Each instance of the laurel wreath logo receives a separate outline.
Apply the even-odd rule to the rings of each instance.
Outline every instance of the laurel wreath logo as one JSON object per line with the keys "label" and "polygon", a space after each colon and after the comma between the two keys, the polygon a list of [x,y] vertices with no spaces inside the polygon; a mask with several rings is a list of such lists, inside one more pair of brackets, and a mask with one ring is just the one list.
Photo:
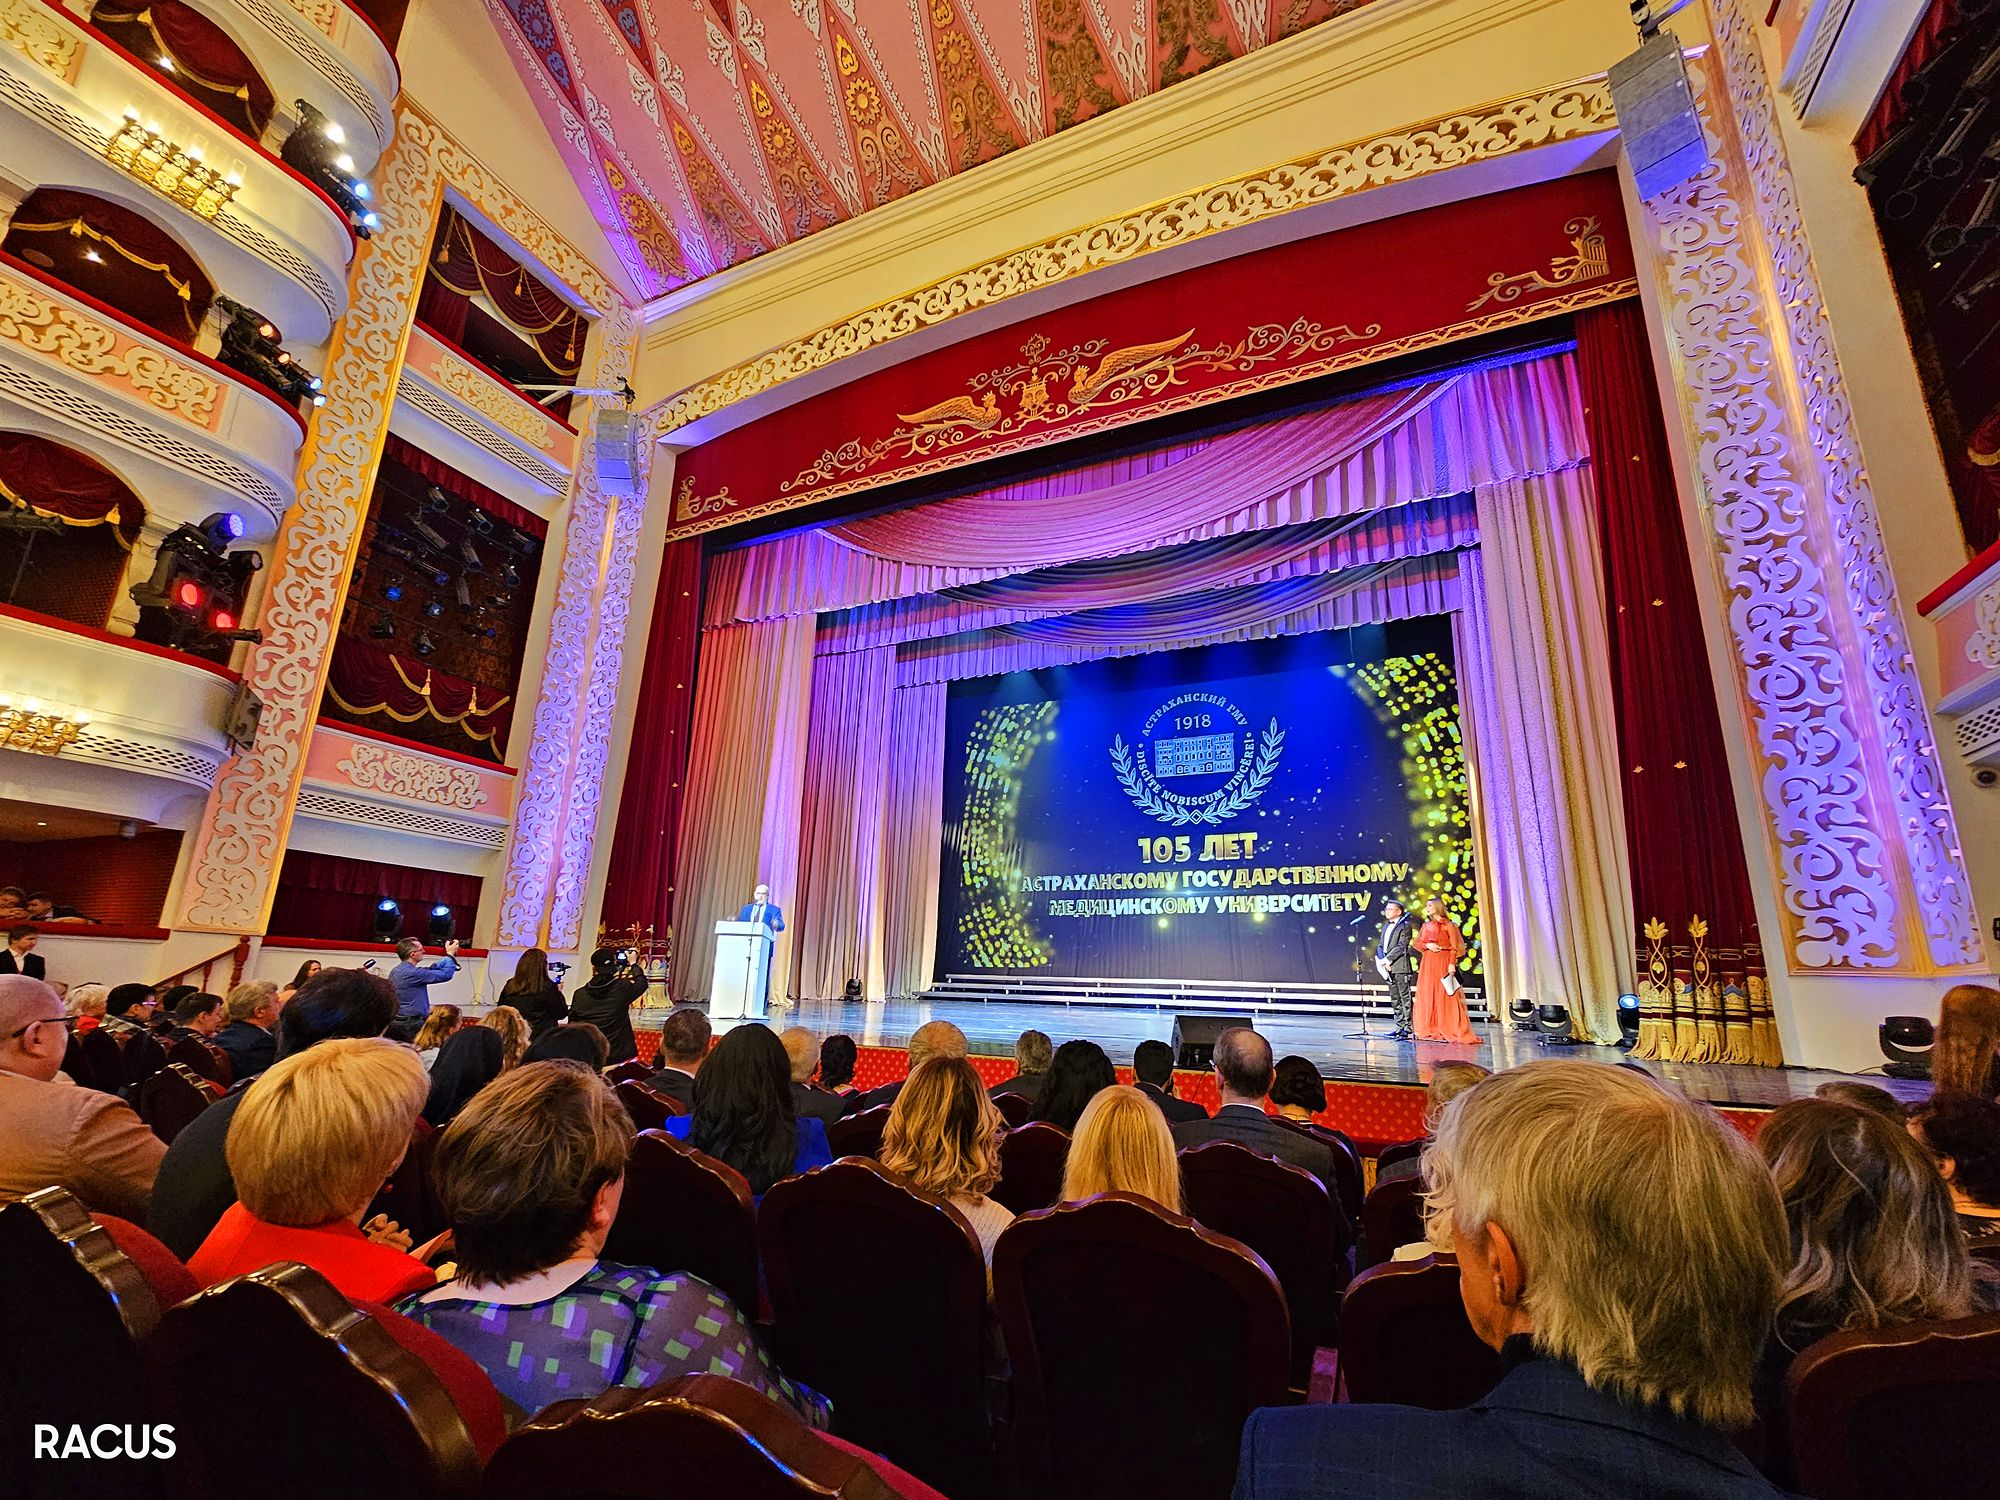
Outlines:
{"label": "laurel wreath logo", "polygon": [[1258,748],[1245,777],[1211,801],[1196,805],[1171,803],[1141,779],[1131,750],[1119,735],[1115,737],[1110,755],[1121,786],[1137,808],[1169,826],[1218,823],[1239,814],[1253,804],[1268,787],[1282,754],[1285,735],[1274,717],[1260,738]]}

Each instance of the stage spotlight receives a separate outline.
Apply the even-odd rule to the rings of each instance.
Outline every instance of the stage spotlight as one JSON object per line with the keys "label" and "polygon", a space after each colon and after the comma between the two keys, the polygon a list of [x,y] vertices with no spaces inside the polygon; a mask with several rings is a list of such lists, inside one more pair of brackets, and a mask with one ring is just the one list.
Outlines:
{"label": "stage spotlight", "polygon": [[433,527],[429,523],[422,515],[414,516],[411,524],[413,528],[429,546],[438,551],[443,552],[449,550],[449,544],[445,537]]}
{"label": "stage spotlight", "polygon": [[506,565],[503,575],[504,586],[510,591],[518,588],[521,583],[521,576],[518,569],[514,563],[510,562]]}
{"label": "stage spotlight", "polygon": [[464,576],[460,576],[456,581],[455,588],[456,595],[461,611],[469,613],[474,608],[468,580]]}
{"label": "stage spotlight", "polygon": [[426,617],[434,619],[441,618],[445,610],[442,602],[432,598],[423,606],[423,612]]}
{"label": "stage spotlight", "polygon": [[474,508],[470,513],[468,523],[474,532],[482,536],[491,536],[493,532],[493,522],[485,511]]}
{"label": "stage spotlight", "polygon": [[459,546],[460,554],[464,561],[467,571],[474,573],[484,572],[483,560],[475,548],[470,538],[461,538]]}
{"label": "stage spotlight", "polygon": [[402,917],[399,903],[392,899],[385,897],[377,901],[373,919],[373,939],[379,942],[393,941],[399,933],[402,925]]}
{"label": "stage spotlight", "polygon": [[1883,1071],[1890,1077],[1928,1079],[1931,1075],[1931,1055],[1935,1040],[1935,1027],[1928,1018],[1913,1016],[1893,1016],[1883,1020],[1878,1029],[1879,1045],[1887,1061]]}
{"label": "stage spotlight", "polygon": [[427,934],[430,941],[441,943],[453,938],[455,930],[455,919],[449,906],[441,903],[431,906],[427,928]]}
{"label": "stage spotlight", "polygon": [[1573,1041],[1570,1015],[1566,1007],[1558,1003],[1544,1003],[1536,1009],[1536,1028],[1547,1041],[1556,1043]]}
{"label": "stage spotlight", "polygon": [[427,659],[435,653],[436,647],[434,640],[430,637],[427,631],[420,631],[413,648],[415,653],[418,657]]}
{"label": "stage spotlight", "polygon": [[385,616],[379,616],[370,627],[370,635],[375,638],[382,639],[393,639],[396,634],[396,624]]}
{"label": "stage spotlight", "polygon": [[1637,1044],[1640,1028],[1640,998],[1634,993],[1623,993],[1617,997],[1617,1015],[1620,1032],[1620,1047],[1629,1047]]}
{"label": "stage spotlight", "polygon": [[1521,998],[1510,1003],[1509,1016],[1514,1029],[1524,1031],[1535,1031],[1535,1003],[1529,999]]}
{"label": "stage spotlight", "polygon": [[510,529],[509,545],[524,557],[533,556],[539,545],[537,539],[517,529]]}
{"label": "stage spotlight", "polygon": [[401,585],[395,582],[389,582],[382,588],[383,595],[389,602],[397,602],[401,600],[403,592]]}
{"label": "stage spotlight", "polygon": [[244,534],[244,524],[240,516],[231,512],[216,512],[204,517],[198,528],[218,552],[224,551]]}
{"label": "stage spotlight", "polygon": [[439,485],[433,484],[428,487],[426,492],[429,508],[433,511],[440,514],[448,513],[450,509],[450,501]]}

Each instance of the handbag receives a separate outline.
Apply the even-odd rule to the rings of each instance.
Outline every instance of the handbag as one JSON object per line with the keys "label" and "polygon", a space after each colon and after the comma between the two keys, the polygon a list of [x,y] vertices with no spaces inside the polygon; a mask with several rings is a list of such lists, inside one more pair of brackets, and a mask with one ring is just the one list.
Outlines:
{"label": "handbag", "polygon": [[1441,981],[1444,993],[1449,996],[1455,996],[1459,994],[1462,987],[1455,974],[1448,973]]}

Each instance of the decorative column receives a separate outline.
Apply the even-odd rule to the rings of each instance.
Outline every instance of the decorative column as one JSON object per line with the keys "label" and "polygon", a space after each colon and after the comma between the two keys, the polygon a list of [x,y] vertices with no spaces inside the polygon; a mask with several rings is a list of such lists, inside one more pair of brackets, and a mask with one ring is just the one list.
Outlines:
{"label": "decorative column", "polygon": [[314,413],[301,458],[296,497],[270,550],[261,643],[248,652],[243,680],[265,705],[256,743],[223,766],[198,828],[174,926],[185,929],[255,934],[264,930],[304,770],[304,759],[354,559],[354,547],[372,492],[419,286],[443,196],[436,127],[413,111],[399,109],[397,135],[377,172],[380,228],[358,247],[348,310],[336,331],[323,376],[327,402]]}
{"label": "decorative column", "polygon": [[1744,736],[1750,747],[1781,900],[1784,952],[1792,973],[1944,974],[1977,970],[1984,956],[1957,833],[1869,483],[1851,428],[1851,414],[1751,18],[1739,0],[1706,0],[1714,41],[1693,71],[1713,164],[1691,182],[1647,205],[1641,234],[1661,295],[1703,539],[1726,605]]}

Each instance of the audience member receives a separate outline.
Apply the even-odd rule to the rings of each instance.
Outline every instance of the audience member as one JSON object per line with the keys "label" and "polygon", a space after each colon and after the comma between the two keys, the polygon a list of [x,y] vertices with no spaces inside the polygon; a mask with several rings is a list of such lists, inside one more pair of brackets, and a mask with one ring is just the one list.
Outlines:
{"label": "audience member", "polygon": [[101,1025],[106,1013],[110,991],[105,985],[94,981],[71,986],[64,995],[65,1013],[75,1021],[72,1031],[78,1035]]}
{"label": "audience member", "polygon": [[709,1050],[713,1033],[707,1014],[694,1006],[682,1006],[672,1011],[663,1022],[657,1059],[660,1065],[657,1071],[645,1080],[648,1087],[678,1103],[684,1113],[692,1109],[696,1076]]}
{"label": "audience member", "polygon": [[570,1019],[596,1025],[605,1036],[613,1065],[638,1056],[629,1008],[647,993],[648,981],[637,967],[621,959],[617,951],[601,948],[591,954],[592,978],[577,990],[570,1006]]}
{"label": "audience member", "polygon": [[858,1056],[858,1050],[852,1038],[842,1033],[836,1033],[825,1038],[820,1047],[819,1087],[847,1099],[855,1093],[853,1082]]}
{"label": "audience member", "polygon": [[1820,1084],[1814,1091],[1815,1097],[1826,1099],[1872,1111],[1893,1122],[1900,1129],[1907,1125],[1908,1111],[1895,1095],[1878,1086],[1853,1080],[1837,1079]]}
{"label": "audience member", "polygon": [[60,1070],[70,1038],[63,1001],[47,982],[22,975],[0,976],[0,1200],[11,1200],[49,1186],[63,1186],[97,1211],[135,1220],[145,1218],[165,1147],[125,1103],[108,1093],[78,1086]]}
{"label": "audience member", "polygon": [[[106,1031],[116,1036],[123,1036],[143,1029],[161,1006],[152,986],[136,983],[114,986],[108,993],[102,1025]],[[188,994],[196,992],[193,987],[187,987]]]}
{"label": "audience member", "polygon": [[1726,1436],[1751,1420],[1753,1376],[1789,1261],[1783,1211],[1769,1173],[1746,1141],[1711,1110],[1614,1067],[1551,1058],[1485,1079],[1446,1108],[1427,1160],[1431,1212],[1452,1226],[1464,1303],[1475,1333],[1501,1354],[1503,1378],[1490,1394],[1462,1410],[1432,1411],[1393,1405],[1312,1405],[1257,1411],[1245,1425],[1236,1500],[1324,1500],[1417,1495],[1546,1495],[1740,1500],[1777,1494]]}
{"label": "audience member", "polygon": [[409,1044],[415,1049],[425,1069],[430,1072],[434,1067],[438,1052],[444,1041],[459,1030],[462,1022],[462,1012],[457,1005],[441,1002],[433,1005]]}
{"label": "audience member", "polygon": [[45,959],[32,951],[38,942],[37,928],[25,925],[18,925],[7,930],[5,946],[0,948],[0,976],[17,975],[39,979],[46,979]]}
{"label": "audience member", "polygon": [[[196,1251],[238,1195],[225,1158],[229,1126],[248,1089],[240,1082],[230,1093],[199,1114],[179,1132],[160,1163],[158,1187],[145,1226],[184,1261]],[[280,1013],[276,1037],[280,1060],[330,1039],[380,1037],[395,1016],[395,993],[386,978],[358,969],[328,969],[308,982]]]}
{"label": "audience member", "polygon": [[1173,1127],[1174,1144],[1183,1149],[1215,1140],[1229,1140],[1313,1173],[1325,1187],[1335,1223],[1335,1242],[1343,1246],[1352,1242],[1352,1232],[1340,1200],[1334,1148],[1325,1141],[1270,1120],[1263,1107],[1275,1075],[1268,1041],[1249,1027],[1233,1027],[1219,1034],[1212,1053],[1221,1107],[1211,1119],[1186,1121]]}
{"label": "audience member", "polygon": [[833,1161],[824,1126],[817,1118],[797,1116],[792,1102],[790,1067],[783,1046],[765,1025],[738,1023],[715,1044],[695,1080],[691,1112],[668,1120],[663,1129],[736,1170],[748,1181],[752,1195],[760,1197],[774,1182]]}
{"label": "audience member", "polygon": [[823,1127],[829,1127],[841,1117],[845,1108],[845,1098],[815,1086],[813,1080],[819,1061],[819,1043],[809,1028],[794,1025],[781,1033],[779,1039],[785,1050],[789,1062],[795,1111],[801,1118],[810,1117],[819,1120]]}
{"label": "audience member", "polygon": [[[141,1016],[134,1011],[133,1019],[143,1025],[153,1025],[158,1017],[171,1017],[176,1007],[187,998],[201,992],[200,986],[192,984],[163,984],[151,989],[156,1003],[154,1009]],[[114,991],[114,1011],[117,991]]]}
{"label": "audience member", "polygon": [[1040,1090],[1031,1114],[1032,1120],[1050,1123],[1066,1131],[1073,1131],[1086,1106],[1100,1091],[1116,1084],[1116,1073],[1102,1049],[1092,1041],[1074,1039],[1064,1043],[1053,1055],[1046,1081]]}
{"label": "audience member", "polygon": [[904,1178],[912,1187],[948,1200],[971,1224],[990,1269],[994,1243],[1013,1218],[1012,1211],[988,1196],[1000,1178],[999,1143],[1005,1124],[968,1059],[935,1056],[914,1070],[891,1108],[877,1157],[883,1168]]}
{"label": "audience member", "polygon": [[1934,1096],[1912,1118],[1909,1131],[1928,1148],[1948,1186],[1963,1234],[1970,1245],[2000,1245],[2000,1103],[1970,1094]]}
{"label": "audience member", "polygon": [[39,923],[90,923],[93,919],[72,905],[57,902],[47,891],[37,891],[26,895],[25,906],[28,921]]}
{"label": "audience member", "polygon": [[444,1129],[468,1102],[503,1072],[505,1047],[499,1033],[482,1025],[459,1028],[442,1043],[430,1072],[428,1096],[421,1107],[422,1118],[435,1129]]}
{"label": "audience member", "polygon": [[570,1022],[560,1024],[531,1043],[523,1059],[524,1064],[544,1061],[567,1060],[580,1063],[594,1072],[601,1071],[607,1064],[609,1047],[602,1032],[592,1024]]}
{"label": "audience member", "polygon": [[1933,1097],[1964,1093],[1989,1100],[2000,1094],[2000,989],[1979,985],[1965,984],[1952,987],[1942,996],[1931,1061]]}
{"label": "audience member", "polygon": [[1042,1031],[1031,1029],[1020,1032],[1014,1047],[1015,1074],[991,1087],[989,1093],[996,1098],[1001,1092],[1018,1094],[1032,1103],[1038,1099],[1052,1062],[1053,1046],[1051,1039]]}
{"label": "audience member", "polygon": [[322,970],[323,966],[319,960],[307,959],[301,963],[290,981],[279,989],[281,1005],[289,1001],[307,981]]}
{"label": "audience member", "polygon": [[[933,1020],[920,1025],[911,1035],[907,1044],[907,1066],[912,1071],[932,1057],[967,1057],[968,1047],[964,1033],[955,1025],[945,1020]],[[850,1097],[845,1110],[850,1115],[868,1109],[893,1103],[907,1080],[907,1076]]]}
{"label": "audience member", "polygon": [[227,1134],[226,1161],[240,1199],[228,1208],[187,1264],[204,1286],[287,1259],[311,1266],[351,1300],[382,1301],[434,1285],[437,1278],[424,1263],[408,1254],[408,1238],[381,1218],[363,1227],[365,1209],[405,1155],[426,1091],[426,1075],[409,1048],[384,1038],[334,1040],[278,1061],[245,1092]]}
{"label": "audience member", "polygon": [[502,1070],[511,1069],[521,1063],[530,1040],[528,1024],[520,1012],[510,1005],[500,1003],[481,1021],[482,1025],[496,1032],[503,1042]]}
{"label": "audience member", "polygon": [[389,976],[397,998],[397,1016],[395,1027],[402,1041],[414,1037],[431,1008],[429,986],[448,981],[458,973],[457,955],[459,946],[455,939],[444,942],[442,956],[434,961],[422,962],[427,950],[418,938],[406,937],[398,942],[395,949],[398,959]]}
{"label": "audience member", "polygon": [[451,1281],[399,1303],[398,1310],[429,1327],[481,1365],[516,1413],[530,1414],[561,1398],[589,1398],[613,1386],[645,1387],[680,1374],[721,1373],[765,1392],[820,1428],[829,1424],[825,1400],[783,1378],[745,1317],[716,1289],[695,1277],[609,1263],[598,1258],[617,1211],[634,1130],[605,1082],[572,1062],[533,1063],[504,1075],[466,1109],[437,1143],[432,1175],[454,1237],[457,1274]]}
{"label": "audience member", "polygon": [[1324,1081],[1315,1065],[1302,1056],[1290,1055],[1276,1062],[1269,1099],[1278,1117],[1302,1125],[1312,1125],[1314,1117],[1326,1110],[1326,1095]]}
{"label": "audience member", "polygon": [[24,888],[14,885],[0,886],[0,926],[10,927],[27,919],[27,896]]}
{"label": "audience member", "polygon": [[497,1002],[517,1010],[530,1027],[530,1041],[538,1039],[568,1018],[569,1006],[561,990],[551,979],[546,952],[539,948],[529,948],[522,953],[512,976],[501,989]]}
{"label": "audience member", "polygon": [[252,1077],[271,1066],[276,1057],[276,1041],[273,1031],[281,1012],[276,985],[268,981],[245,981],[231,990],[225,1003],[227,1023],[215,1034],[214,1043],[228,1055],[232,1068],[232,1078],[237,1081]]}
{"label": "audience member", "polygon": [[175,1029],[172,1035],[175,1039],[192,1036],[212,1043],[224,1027],[227,1016],[227,1005],[223,998],[212,993],[198,992],[182,1000],[175,1008],[173,1014]]}
{"label": "audience member", "polygon": [[[1435,1065],[1425,1091],[1424,1127],[1427,1138],[1436,1130],[1438,1121],[1451,1101],[1491,1074],[1491,1070],[1470,1061],[1443,1061]],[[1392,1162],[1378,1171],[1376,1183],[1418,1176],[1421,1171],[1421,1158],[1412,1156]]]}
{"label": "audience member", "polygon": [[1139,1043],[1134,1051],[1133,1066],[1135,1085],[1161,1112],[1170,1125],[1184,1121],[1209,1118],[1207,1110],[1199,1103],[1174,1097],[1174,1051],[1168,1043],[1150,1039]]}
{"label": "audience member", "polygon": [[1177,1155],[1170,1127],[1157,1107],[1135,1088],[1113,1084],[1096,1092],[1079,1117],[1065,1162],[1061,1198],[1071,1202],[1108,1191],[1140,1194],[1173,1213],[1184,1212],[1184,1199]]}

